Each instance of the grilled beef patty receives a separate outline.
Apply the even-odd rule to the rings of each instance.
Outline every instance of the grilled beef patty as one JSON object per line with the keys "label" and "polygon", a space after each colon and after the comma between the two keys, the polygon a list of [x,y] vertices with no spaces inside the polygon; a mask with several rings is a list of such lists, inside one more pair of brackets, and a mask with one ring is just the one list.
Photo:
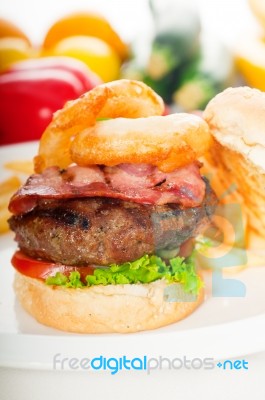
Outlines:
{"label": "grilled beef patty", "polygon": [[182,208],[174,203],[161,206],[138,204],[121,200],[98,197],[61,200],[39,200],[36,208],[27,214],[11,217],[9,221],[10,227],[16,234],[16,239],[21,250],[30,257],[71,265],[85,265],[89,264],[106,265],[113,263],[121,263],[134,260],[146,254],[153,254],[163,249],[173,249],[178,247],[189,238],[197,235],[204,225],[209,223],[209,218],[214,211],[217,199],[207,183],[206,195],[201,206],[192,208]]}

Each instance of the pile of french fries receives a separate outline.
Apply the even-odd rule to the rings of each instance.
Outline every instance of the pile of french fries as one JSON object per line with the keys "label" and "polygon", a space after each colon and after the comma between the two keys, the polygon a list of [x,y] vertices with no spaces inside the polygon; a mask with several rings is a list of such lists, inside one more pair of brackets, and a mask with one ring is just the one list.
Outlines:
{"label": "pile of french fries", "polygon": [[32,162],[28,161],[17,161],[13,162],[9,162],[4,165],[4,169],[5,168],[9,170],[14,174],[0,183],[0,234],[7,232],[9,229],[8,222],[7,222],[11,214],[8,210],[8,205],[11,197],[21,185],[22,181],[18,175],[24,174],[29,176],[33,171],[33,166]]}

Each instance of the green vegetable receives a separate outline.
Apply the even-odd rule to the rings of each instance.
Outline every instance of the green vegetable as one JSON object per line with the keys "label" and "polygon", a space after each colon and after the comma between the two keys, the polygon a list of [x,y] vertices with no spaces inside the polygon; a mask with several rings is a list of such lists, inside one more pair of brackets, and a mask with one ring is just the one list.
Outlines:
{"label": "green vegetable", "polygon": [[69,277],[59,272],[57,272],[55,276],[51,276],[46,279],[45,283],[49,285],[53,285],[70,287],[75,288],[80,288],[84,286],[80,279],[80,273],[76,271],[74,271],[70,273]]}
{"label": "green vegetable", "polygon": [[165,279],[170,283],[178,282],[183,284],[184,290],[189,293],[196,294],[202,286],[202,282],[195,270],[194,255],[193,255],[186,259],[179,257],[172,258],[167,265],[160,257],[153,255],[152,256],[146,255],[132,262],[128,262],[120,265],[114,264],[107,268],[101,268],[95,269],[93,275],[86,275],[86,284],[82,283],[80,279],[80,275],[78,271],[72,272],[68,277],[59,272],[53,277],[46,278],[46,284],[51,285],[57,285],[66,287],[79,288],[96,285],[123,284],[150,283],[160,279]]}
{"label": "green vegetable", "polygon": [[227,87],[233,85],[235,76],[234,73],[234,60],[228,49],[216,38],[214,38],[202,37],[201,51],[199,57],[192,63],[188,66],[182,75],[180,80],[175,87],[175,91],[173,95],[173,99],[177,106],[184,111],[190,111],[198,109],[204,109],[210,99]]}
{"label": "green vegetable", "polygon": [[162,97],[167,104],[171,104],[173,92],[180,83],[182,75],[186,69],[198,56],[200,48],[200,19],[197,11],[187,5],[185,1],[180,3],[173,0],[169,2],[164,3],[164,1],[160,3],[150,0],[149,4],[154,23],[154,32],[153,37],[147,36],[134,43],[134,58],[122,66],[121,77],[129,79],[135,79],[143,81]]}
{"label": "green vegetable", "polygon": [[197,11],[184,3],[171,2],[159,9],[152,0],[149,3],[153,14],[155,25],[155,34],[152,42],[151,51],[147,68],[147,72],[150,78],[157,80],[162,78],[172,71],[177,69],[184,63],[194,58],[198,51],[199,47],[200,19]]}
{"label": "green vegetable", "polygon": [[46,279],[46,284],[51,285],[65,286],[68,281],[68,280],[67,276],[66,276],[61,273],[57,272],[55,276],[51,276]]}
{"label": "green vegetable", "polygon": [[172,96],[175,84],[175,72],[171,72],[164,77],[160,79],[154,79],[147,74],[144,76],[143,81],[145,83],[149,86],[158,94],[162,97],[165,102],[165,103],[170,104],[172,101]]}

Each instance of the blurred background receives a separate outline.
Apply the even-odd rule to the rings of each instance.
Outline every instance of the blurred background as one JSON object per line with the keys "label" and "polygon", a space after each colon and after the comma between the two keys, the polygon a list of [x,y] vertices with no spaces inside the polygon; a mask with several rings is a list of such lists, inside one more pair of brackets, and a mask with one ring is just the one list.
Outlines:
{"label": "blurred background", "polygon": [[38,139],[51,119],[53,113],[68,101],[77,97],[100,83],[122,78],[142,80],[162,96],[167,105],[166,112],[203,110],[208,101],[219,92],[230,86],[248,85],[265,91],[265,0],[96,0],[65,0],[59,1],[3,0],[0,4],[0,145]]}

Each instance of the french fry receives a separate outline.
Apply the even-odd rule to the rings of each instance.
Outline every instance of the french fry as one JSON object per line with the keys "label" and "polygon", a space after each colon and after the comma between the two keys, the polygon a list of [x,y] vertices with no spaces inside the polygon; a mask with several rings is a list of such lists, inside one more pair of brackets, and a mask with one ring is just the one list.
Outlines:
{"label": "french fry", "polygon": [[16,190],[17,190],[21,183],[19,178],[18,177],[14,175],[4,181],[0,182],[0,196],[14,192]]}
{"label": "french fry", "polygon": [[5,168],[13,171],[19,173],[24,173],[28,175],[32,174],[34,172],[33,161],[24,161],[20,160],[22,161],[13,161],[5,163],[4,166]]}
{"label": "french fry", "polygon": [[12,191],[7,193],[1,194],[0,195],[0,210],[5,209],[6,209],[9,203],[9,201],[12,195],[15,191],[15,190]]}
{"label": "french fry", "polygon": [[9,201],[14,192],[18,189],[21,183],[19,178],[16,176],[10,176],[12,177],[8,178],[4,181],[0,182],[0,233],[4,233],[8,231],[9,229],[7,221],[11,214],[8,210],[8,207]]}
{"label": "french fry", "polygon": [[0,211],[0,234],[7,232],[9,229],[9,227],[7,221],[11,215],[7,208],[2,208]]}

